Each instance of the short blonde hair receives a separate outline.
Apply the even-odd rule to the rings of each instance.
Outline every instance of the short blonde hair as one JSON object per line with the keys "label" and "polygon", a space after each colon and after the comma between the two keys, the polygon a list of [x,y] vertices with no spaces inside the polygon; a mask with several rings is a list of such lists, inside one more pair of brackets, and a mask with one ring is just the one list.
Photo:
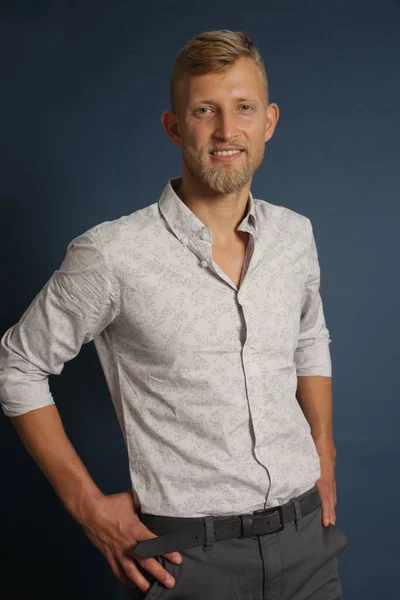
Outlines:
{"label": "short blonde hair", "polygon": [[223,30],[207,31],[199,34],[192,38],[180,51],[175,60],[170,81],[170,96],[171,110],[177,114],[179,110],[179,96],[181,80],[187,75],[191,76],[216,72],[222,72],[228,69],[238,58],[246,56],[251,58],[259,68],[265,84],[267,105],[268,103],[268,81],[264,63],[260,53],[252,40],[243,31],[232,31],[224,29]]}

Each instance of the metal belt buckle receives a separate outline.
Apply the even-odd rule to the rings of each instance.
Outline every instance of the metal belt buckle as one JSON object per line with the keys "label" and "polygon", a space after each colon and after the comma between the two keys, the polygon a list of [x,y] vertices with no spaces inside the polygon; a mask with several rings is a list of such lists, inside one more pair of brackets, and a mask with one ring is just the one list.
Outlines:
{"label": "metal belt buckle", "polygon": [[278,528],[268,533],[272,533],[277,532],[283,530],[284,526],[283,512],[281,506],[276,506],[278,507],[267,509],[260,509],[253,512],[254,515],[263,515],[261,516],[273,515],[277,514],[279,517],[279,524]]}

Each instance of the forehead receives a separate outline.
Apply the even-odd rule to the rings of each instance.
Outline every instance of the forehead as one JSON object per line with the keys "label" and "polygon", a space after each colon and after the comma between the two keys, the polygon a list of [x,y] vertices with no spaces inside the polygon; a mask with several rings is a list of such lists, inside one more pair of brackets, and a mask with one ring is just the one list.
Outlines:
{"label": "forehead", "polygon": [[264,89],[265,85],[259,68],[252,59],[245,57],[241,57],[231,66],[226,70],[222,72],[191,76],[186,76],[182,82],[182,87],[181,89],[184,100],[187,104],[191,104],[205,100],[215,99],[215,101],[225,101],[236,98],[255,98],[261,100],[265,94]]}

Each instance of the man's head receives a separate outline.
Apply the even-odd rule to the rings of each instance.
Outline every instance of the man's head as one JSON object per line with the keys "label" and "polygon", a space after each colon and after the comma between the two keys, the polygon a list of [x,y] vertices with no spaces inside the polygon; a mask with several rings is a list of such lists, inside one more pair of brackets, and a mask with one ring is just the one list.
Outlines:
{"label": "man's head", "polygon": [[[248,183],[263,160],[265,143],[272,135],[279,116],[277,104],[269,104],[268,82],[262,58],[252,42],[245,33],[222,30],[205,32],[194,37],[180,52],[176,59],[172,73],[170,90],[171,110],[164,111],[161,118],[162,123],[172,141],[182,148],[184,167],[189,175],[205,188],[217,194],[228,194],[240,190]],[[223,163],[210,153],[228,148],[239,148],[242,152],[233,160]]]}

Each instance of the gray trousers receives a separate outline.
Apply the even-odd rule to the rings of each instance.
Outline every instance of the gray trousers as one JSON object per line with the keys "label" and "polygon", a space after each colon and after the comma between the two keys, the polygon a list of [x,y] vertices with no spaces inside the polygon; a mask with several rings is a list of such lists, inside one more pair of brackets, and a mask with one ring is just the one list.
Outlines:
{"label": "gray trousers", "polygon": [[[137,587],[126,589],[126,598],[130,600],[144,599],[149,600],[342,600],[342,593],[338,570],[338,556],[348,545],[348,539],[341,529],[331,524],[327,528],[323,526],[321,518],[321,505],[315,510],[296,521],[287,522],[283,530],[270,534],[224,540],[214,543],[210,549],[201,546],[180,550],[183,560],[180,565],[175,565],[163,556],[155,557],[175,579],[176,585],[170,589],[156,579],[146,570],[139,568],[152,586],[146,594]],[[295,501],[315,491],[315,486],[294,500]],[[156,531],[147,520],[145,525],[157,535]]]}

